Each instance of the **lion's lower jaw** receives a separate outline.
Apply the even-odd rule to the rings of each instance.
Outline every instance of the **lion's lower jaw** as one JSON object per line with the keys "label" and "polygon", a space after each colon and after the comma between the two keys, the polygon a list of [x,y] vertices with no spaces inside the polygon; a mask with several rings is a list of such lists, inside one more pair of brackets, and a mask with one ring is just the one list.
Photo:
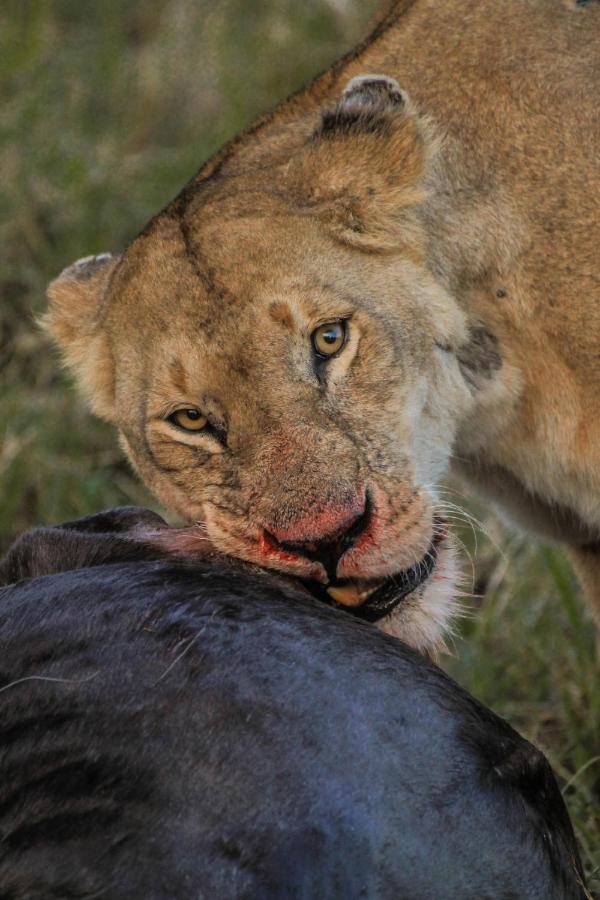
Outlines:
{"label": "lion's lower jaw", "polygon": [[447,537],[438,547],[438,560],[434,571],[427,581],[398,605],[389,615],[379,621],[376,626],[384,632],[400,639],[421,653],[433,656],[446,649],[446,637],[452,633],[452,620],[459,613],[460,609],[456,596],[461,574],[457,552],[451,537]]}

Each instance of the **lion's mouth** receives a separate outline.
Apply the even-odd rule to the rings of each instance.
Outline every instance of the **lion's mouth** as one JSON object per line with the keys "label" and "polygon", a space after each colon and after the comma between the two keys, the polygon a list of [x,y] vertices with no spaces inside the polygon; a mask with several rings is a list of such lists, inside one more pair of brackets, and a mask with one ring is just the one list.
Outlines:
{"label": "lion's mouth", "polygon": [[383,579],[371,580],[342,580],[330,583],[326,586],[313,581],[304,580],[304,585],[314,597],[330,605],[342,609],[354,616],[368,622],[373,623],[388,616],[401,602],[429,579],[436,567],[438,559],[438,546],[444,535],[437,531],[430,545],[422,559],[406,569],[395,573]]}

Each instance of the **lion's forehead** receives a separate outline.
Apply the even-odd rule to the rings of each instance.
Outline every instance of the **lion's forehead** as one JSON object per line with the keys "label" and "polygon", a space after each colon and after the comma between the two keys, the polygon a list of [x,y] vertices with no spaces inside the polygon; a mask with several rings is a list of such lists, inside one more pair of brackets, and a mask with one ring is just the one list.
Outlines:
{"label": "lion's forehead", "polygon": [[[163,347],[167,339],[176,343],[179,338],[193,340],[200,349],[218,348],[220,355],[241,342],[249,353],[256,344],[276,343],[282,327],[300,329],[311,319],[335,310],[344,288],[337,289],[330,269],[326,277],[316,260],[316,247],[311,254],[296,244],[294,249],[284,248],[275,228],[268,241],[257,237],[247,246],[238,245],[239,231],[203,234],[193,247],[186,247],[179,229],[157,228],[157,232],[137,240],[126,253],[113,281],[108,322],[116,339],[126,333],[127,342],[147,343],[154,339]],[[258,236],[260,222],[251,230]]]}
{"label": "lion's forehead", "polygon": [[214,215],[203,222],[199,211],[199,221],[160,216],[126,251],[113,280],[111,305],[117,312],[137,307],[149,320],[151,311],[156,316],[163,312],[173,316],[203,315],[218,319],[230,313],[237,315],[243,308],[295,294],[323,300],[326,292],[362,291],[364,283],[377,280],[380,268],[361,253],[336,244],[319,225],[308,217],[258,215],[219,219]]}

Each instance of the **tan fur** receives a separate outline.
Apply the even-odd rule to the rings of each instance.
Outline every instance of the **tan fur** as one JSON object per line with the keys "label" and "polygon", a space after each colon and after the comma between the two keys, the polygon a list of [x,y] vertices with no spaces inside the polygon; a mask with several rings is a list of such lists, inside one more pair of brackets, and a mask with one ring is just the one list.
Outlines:
{"label": "tan fur", "polygon": [[104,254],[96,257],[87,257],[78,261],[68,268],[49,286],[48,295],[50,310],[41,321],[62,348],[65,362],[77,375],[81,389],[98,415],[111,420],[115,401],[115,367],[104,331],[99,326],[102,303],[109,276],[117,261],[111,254]]}
{"label": "tan fur", "polygon": [[[366,579],[397,572],[424,554],[438,523],[435,483],[450,463],[523,523],[576,547],[584,582],[600,616],[597,543],[600,535],[600,122],[600,3],[581,7],[558,0],[401,0],[379,18],[370,39],[308,87],[224,148],[116,261],[70,268],[51,286],[48,325],[98,413],[118,424],[126,452],[165,506],[202,525],[211,540],[227,552],[301,576],[324,580],[323,570],[305,558],[269,559],[261,542],[262,529],[294,535],[352,506],[365,486],[374,501],[373,546],[343,556],[339,577]],[[439,588],[454,569],[452,549],[443,538],[436,582],[427,582],[384,626],[422,648],[438,643],[448,620],[451,588]],[[321,323],[348,318],[349,342],[318,378],[311,360],[310,334]],[[214,427],[213,435],[178,435],[164,419],[181,405],[199,407]]]}

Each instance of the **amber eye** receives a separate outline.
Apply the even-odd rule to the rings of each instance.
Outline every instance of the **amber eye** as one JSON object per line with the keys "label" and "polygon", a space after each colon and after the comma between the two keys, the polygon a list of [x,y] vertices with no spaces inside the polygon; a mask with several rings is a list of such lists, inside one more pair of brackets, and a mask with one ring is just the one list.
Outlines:
{"label": "amber eye", "polygon": [[323,324],[316,329],[312,334],[312,341],[315,352],[321,357],[330,357],[338,353],[345,343],[346,335],[346,327],[344,322],[340,321],[336,321]]}
{"label": "amber eye", "polygon": [[198,432],[202,430],[206,427],[208,420],[200,411],[194,408],[189,408],[185,409],[179,409],[170,415],[167,420],[178,427],[187,431]]}

